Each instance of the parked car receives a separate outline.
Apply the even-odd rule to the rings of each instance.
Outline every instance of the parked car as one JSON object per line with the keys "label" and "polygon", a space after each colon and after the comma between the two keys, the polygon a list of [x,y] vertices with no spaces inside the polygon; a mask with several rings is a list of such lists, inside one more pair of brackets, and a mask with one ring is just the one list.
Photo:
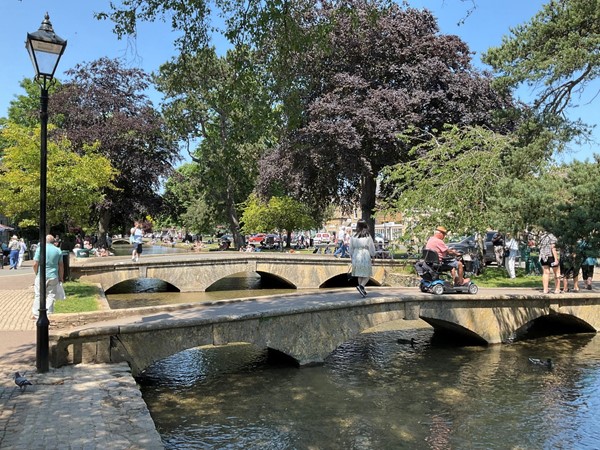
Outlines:
{"label": "parked car", "polygon": [[279,235],[275,234],[266,234],[261,244],[261,245],[265,247],[270,249],[275,248],[279,248],[280,246],[280,239]]}
{"label": "parked car", "polygon": [[478,275],[482,273],[484,268],[481,259],[483,255],[478,240],[478,233],[467,236],[463,236],[451,237],[447,245],[459,252],[463,255],[463,263],[466,271]]}
{"label": "parked car", "polygon": [[326,232],[318,232],[320,233],[316,233],[313,239],[313,245],[324,244],[329,244],[331,241],[331,237],[330,233]]}
{"label": "parked car", "polygon": [[258,233],[253,235],[248,238],[248,243],[251,244],[258,245],[262,245],[262,244],[265,239],[267,235],[264,233]]}
{"label": "parked car", "polygon": [[463,254],[472,253],[477,253],[477,244],[476,235],[471,235],[469,236],[459,236],[450,238],[448,243],[448,247],[456,250]]}

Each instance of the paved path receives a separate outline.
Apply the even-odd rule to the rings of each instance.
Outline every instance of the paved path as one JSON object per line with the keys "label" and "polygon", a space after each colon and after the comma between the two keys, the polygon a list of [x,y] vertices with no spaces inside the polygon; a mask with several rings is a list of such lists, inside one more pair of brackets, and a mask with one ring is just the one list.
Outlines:
{"label": "paved path", "polygon": [[[164,448],[138,387],[127,364],[107,365],[79,365],[50,370],[47,374],[38,374],[35,367],[35,348],[36,332],[35,321],[30,320],[34,278],[31,263],[26,263],[22,269],[16,270],[0,269],[0,448],[21,450],[50,449],[160,449]],[[34,384],[22,392],[14,383],[13,377],[17,370]]]}

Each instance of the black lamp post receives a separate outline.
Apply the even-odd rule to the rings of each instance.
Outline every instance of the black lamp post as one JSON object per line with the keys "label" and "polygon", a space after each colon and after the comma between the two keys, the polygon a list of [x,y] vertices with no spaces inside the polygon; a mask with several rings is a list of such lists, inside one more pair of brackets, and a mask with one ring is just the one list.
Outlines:
{"label": "black lamp post", "polygon": [[40,111],[41,129],[40,174],[40,201],[39,244],[40,248],[38,269],[40,302],[39,315],[37,323],[36,365],[38,372],[43,373],[49,371],[49,322],[47,314],[46,300],[46,221],[47,203],[46,199],[47,181],[47,134],[48,112],[48,89],[53,83],[54,74],[60,59],[67,45],[67,41],[62,39],[55,34],[50,21],[47,13],[38,31],[27,34],[26,46],[32,61],[36,75],[35,79],[41,89],[41,107]]}

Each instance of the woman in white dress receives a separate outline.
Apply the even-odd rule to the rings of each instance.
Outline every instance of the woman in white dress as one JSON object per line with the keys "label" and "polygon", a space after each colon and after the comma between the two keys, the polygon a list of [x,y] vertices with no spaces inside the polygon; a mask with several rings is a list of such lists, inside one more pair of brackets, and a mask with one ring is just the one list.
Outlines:
{"label": "woman in white dress", "polygon": [[363,298],[367,296],[365,286],[372,275],[372,263],[371,259],[375,256],[376,251],[373,240],[369,232],[368,226],[365,220],[361,219],[357,222],[355,235],[350,239],[349,252],[352,262],[352,276],[357,277],[358,281],[357,289]]}

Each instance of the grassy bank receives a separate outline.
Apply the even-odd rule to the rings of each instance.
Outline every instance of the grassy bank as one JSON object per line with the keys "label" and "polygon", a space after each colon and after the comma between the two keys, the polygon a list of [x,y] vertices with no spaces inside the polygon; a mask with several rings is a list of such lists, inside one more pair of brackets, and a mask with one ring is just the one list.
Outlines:
{"label": "grassy bank", "polygon": [[487,267],[484,273],[472,280],[480,287],[498,288],[496,287],[519,288],[530,288],[541,287],[541,275],[526,275],[525,269],[516,269],[516,278],[512,279],[508,278],[506,270],[495,267]]}
{"label": "grassy bank", "polygon": [[98,302],[99,293],[96,285],[75,281],[73,282],[66,282],[63,284],[66,295],[66,299],[62,301],[55,301],[55,313],[74,313],[96,311],[100,309]]}

